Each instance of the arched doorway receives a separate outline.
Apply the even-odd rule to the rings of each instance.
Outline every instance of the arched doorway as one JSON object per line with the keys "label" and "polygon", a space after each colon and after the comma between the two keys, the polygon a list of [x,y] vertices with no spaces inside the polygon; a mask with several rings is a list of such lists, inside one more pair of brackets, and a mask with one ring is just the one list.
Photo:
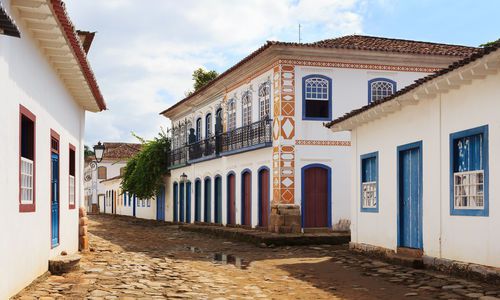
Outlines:
{"label": "arched doorway", "polygon": [[242,172],[242,194],[241,201],[242,199],[241,205],[242,209],[241,210],[241,225],[251,226],[251,175],[251,171],[247,169]]}
{"label": "arched doorway", "polygon": [[181,182],[179,186],[179,209],[180,213],[179,216],[179,220],[180,222],[184,222],[185,220],[185,183],[183,182]]}
{"label": "arched doorway", "polygon": [[[178,184],[179,183],[175,182],[173,184],[173,220],[174,222],[178,222]],[[135,198],[134,199],[135,201]]]}
{"label": "arched doorway", "polygon": [[186,183],[186,215],[185,219],[186,223],[191,223],[191,210],[192,206],[191,203],[191,182],[189,181],[187,182]]}
{"label": "arched doorway", "polygon": [[259,171],[258,176],[259,180],[258,184],[259,196],[259,226],[262,227],[267,228],[269,223],[270,203],[270,173],[268,167],[262,167]]}
{"label": "arched doorway", "polygon": [[195,192],[195,222],[201,222],[201,181],[200,179],[196,179],[195,184],[195,189],[194,194]]}
{"label": "arched doorway", "polygon": [[328,166],[320,164],[312,164],[302,168],[302,201],[301,205],[302,211],[302,228],[312,228],[331,227],[331,170]]}
{"label": "arched doorway", "polygon": [[222,178],[219,174],[215,177],[214,184],[214,222],[220,224],[222,223]]}
{"label": "arched doorway", "polygon": [[235,187],[236,181],[234,172],[232,172],[227,175],[227,224],[234,225],[236,224],[235,215],[235,201],[236,193]]}
{"label": "arched doorway", "polygon": [[210,177],[206,177],[204,181],[204,222],[209,223],[211,222],[211,179]]}

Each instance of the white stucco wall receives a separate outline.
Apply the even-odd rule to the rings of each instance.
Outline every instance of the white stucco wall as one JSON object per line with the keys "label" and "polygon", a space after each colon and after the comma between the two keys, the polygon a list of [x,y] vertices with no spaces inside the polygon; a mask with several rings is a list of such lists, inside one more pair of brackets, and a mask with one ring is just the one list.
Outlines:
{"label": "white stucco wall", "polygon": [[[424,254],[429,256],[500,267],[500,240],[497,232],[500,227],[500,208],[498,182],[500,175],[499,166],[500,140],[500,121],[497,116],[500,75],[496,74],[460,87],[427,100],[422,100],[417,105],[405,107],[400,111],[364,125],[353,131],[352,176],[351,210],[352,222],[352,241],[393,249],[397,247],[397,155],[396,146],[423,140],[423,246]],[[458,216],[450,214],[450,148],[449,144],[450,134],[483,125],[489,125],[489,216]],[[360,155],[375,151],[379,151],[379,213],[360,212]]]}
{"label": "white stucco wall", "polygon": [[[4,143],[0,151],[0,183],[3,193],[2,209],[0,211],[0,234],[2,241],[0,245],[0,299],[4,299],[16,293],[48,270],[48,260],[64,251],[71,254],[78,250],[78,207],[83,195],[82,177],[83,173],[83,138],[85,113],[81,107],[75,102],[40,51],[22,23],[18,23],[22,35],[21,39],[0,35],[0,88],[2,108],[0,112],[2,123],[0,127],[0,136]],[[19,107],[20,103],[36,115],[36,212],[19,213]],[[51,128],[60,134],[60,242],[58,246],[51,249],[50,215],[51,217],[50,200],[50,132]],[[76,208],[70,210],[68,196],[69,142],[76,147]],[[9,7],[9,0],[4,6]]]}

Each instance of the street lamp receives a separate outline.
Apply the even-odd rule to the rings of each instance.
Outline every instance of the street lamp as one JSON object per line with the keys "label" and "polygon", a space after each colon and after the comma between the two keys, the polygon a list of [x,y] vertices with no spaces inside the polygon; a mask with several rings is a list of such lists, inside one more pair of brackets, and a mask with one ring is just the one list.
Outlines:
{"label": "street lamp", "polygon": [[183,172],[181,176],[180,175],[180,180],[181,182],[185,182],[186,181],[188,176]]}
{"label": "street lamp", "polygon": [[96,158],[97,163],[99,163],[102,161],[104,153],[105,147],[106,146],[99,141],[98,144],[93,146],[95,158]]}

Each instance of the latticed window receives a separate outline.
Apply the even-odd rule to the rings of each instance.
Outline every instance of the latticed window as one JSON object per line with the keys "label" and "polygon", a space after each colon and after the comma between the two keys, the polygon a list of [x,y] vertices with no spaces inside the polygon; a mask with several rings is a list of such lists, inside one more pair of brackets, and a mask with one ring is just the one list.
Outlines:
{"label": "latticed window", "polygon": [[76,155],[74,147],[70,146],[69,153],[69,205],[70,209],[75,208],[76,202],[76,195],[75,197],[76,190],[75,177],[76,171],[75,166],[76,168]]}
{"label": "latticed window", "polygon": [[212,117],[211,113],[210,113],[206,115],[205,120],[205,138],[209,138],[211,136],[212,130]]}
{"label": "latticed window", "polygon": [[33,161],[27,158],[21,157],[21,204],[29,204],[33,203],[33,172],[34,170],[33,165]]}
{"label": "latticed window", "polygon": [[270,90],[270,82],[265,82],[259,86],[258,94],[259,96],[259,112],[260,120],[266,119],[266,118],[270,117],[270,106],[271,102],[270,97],[271,99]]}
{"label": "latticed window", "polygon": [[362,171],[361,178],[362,210],[367,211],[375,211],[378,207],[378,192],[377,194],[378,180],[377,153],[362,156],[361,163]]}
{"label": "latticed window", "polygon": [[24,211],[34,211],[35,189],[34,191],[35,173],[35,116],[21,105],[20,124],[21,128],[20,145],[20,175],[21,179],[20,186],[20,205],[34,205],[30,210],[21,210]]}
{"label": "latticed window", "polygon": [[235,129],[236,127],[236,106],[235,101],[234,99],[230,99],[227,105],[227,130],[230,131]]}
{"label": "latticed window", "polygon": [[331,93],[330,89],[331,81],[328,77],[320,75],[310,75],[303,78],[304,97],[304,101],[303,114],[304,118],[308,118],[322,120],[329,119],[331,116],[331,110],[330,106],[331,98]]}
{"label": "latticed window", "polygon": [[186,127],[185,125],[181,125],[180,127],[179,136],[179,147],[185,145],[186,137]]}
{"label": "latticed window", "polygon": [[480,133],[472,135],[458,138],[453,141],[454,152],[453,163],[453,185],[454,209],[484,209],[485,205],[485,192],[484,155],[484,141],[483,133]]}
{"label": "latticed window", "polygon": [[369,81],[369,103],[380,100],[395,93],[396,89],[396,85],[394,81],[388,79],[384,79],[380,78],[378,79],[374,79]]}
{"label": "latticed window", "polygon": [[242,101],[242,122],[243,126],[248,125],[252,123],[252,95],[250,91],[248,91],[243,94]]}
{"label": "latticed window", "polygon": [[200,118],[199,117],[196,121],[196,139],[197,141],[201,140],[201,135],[202,135],[201,131],[202,125],[202,119]]}

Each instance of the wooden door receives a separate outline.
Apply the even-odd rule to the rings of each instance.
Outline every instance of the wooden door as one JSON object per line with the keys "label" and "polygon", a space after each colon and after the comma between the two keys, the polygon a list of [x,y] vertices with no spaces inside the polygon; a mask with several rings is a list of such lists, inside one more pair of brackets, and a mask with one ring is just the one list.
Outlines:
{"label": "wooden door", "polygon": [[269,171],[270,170],[264,169],[259,172],[259,226],[268,228],[268,223],[270,204],[270,185],[269,178],[270,180]]}
{"label": "wooden door", "polygon": [[204,207],[204,222],[209,223],[211,222],[211,180],[210,178],[206,178],[205,180]]}
{"label": "wooden door", "polygon": [[184,182],[181,182],[179,186],[179,209],[180,213],[179,216],[179,220],[180,222],[184,222],[185,220],[185,186]]}
{"label": "wooden door", "polygon": [[235,195],[236,197],[235,191],[236,193],[235,186],[235,175],[231,173],[228,177],[228,193],[227,197],[228,205],[228,212],[227,223],[232,225],[236,224],[235,217]]}
{"label": "wooden door", "polygon": [[222,178],[219,176],[215,178],[214,185],[214,222],[219,224],[222,223]]}
{"label": "wooden door", "polygon": [[422,249],[422,233],[421,188],[421,147],[410,144],[410,148],[403,146],[399,152],[399,177],[398,181],[399,195],[399,241],[398,246],[409,248]]}
{"label": "wooden door", "polygon": [[[173,220],[174,222],[178,222],[178,185],[179,184],[175,183],[173,185]],[[134,199],[135,201],[135,197],[134,195]]]}
{"label": "wooden door", "polygon": [[329,188],[328,190],[329,182],[328,169],[321,167],[311,167],[304,170],[302,180],[304,181],[303,190],[303,206],[303,227],[307,228],[328,227],[328,198]]}
{"label": "wooden door", "polygon": [[186,223],[191,223],[191,206],[192,208],[191,201],[191,182],[187,182],[186,185],[186,215],[185,219]]}
{"label": "wooden door", "polygon": [[242,176],[242,222],[241,220],[242,225],[252,226],[251,225],[251,173],[249,172],[245,172]]}
{"label": "wooden door", "polygon": [[[166,187],[162,186],[160,187],[160,191],[157,197],[157,220],[162,221],[166,220],[165,219],[165,188]],[[126,195],[126,194],[124,191],[124,195]]]}
{"label": "wooden door", "polygon": [[196,180],[195,183],[195,222],[200,222],[201,220],[201,180]]}
{"label": "wooden door", "polygon": [[59,202],[60,198],[59,193],[59,153],[51,153],[51,165],[52,173],[51,171],[52,176],[51,181],[51,246],[54,247],[59,245]]}

